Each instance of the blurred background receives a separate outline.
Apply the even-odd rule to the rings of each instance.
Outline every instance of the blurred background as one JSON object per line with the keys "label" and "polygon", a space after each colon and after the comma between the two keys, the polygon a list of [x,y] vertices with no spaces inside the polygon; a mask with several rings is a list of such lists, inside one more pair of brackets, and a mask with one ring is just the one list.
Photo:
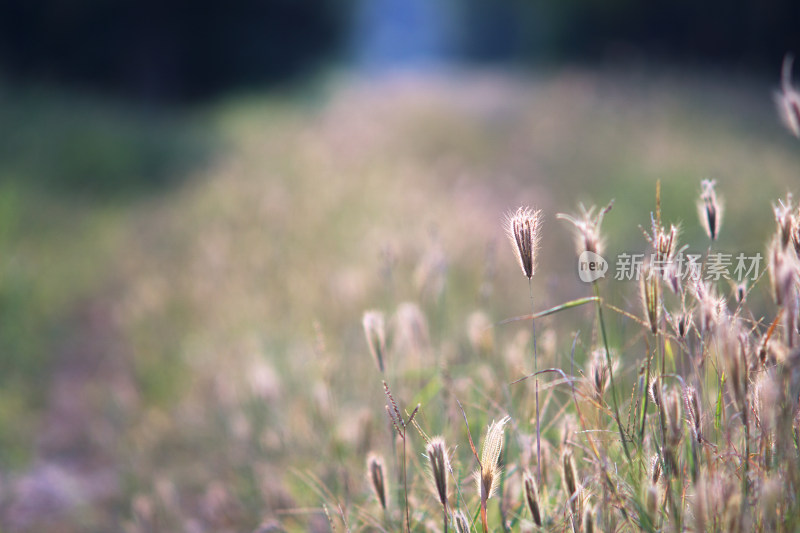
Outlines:
{"label": "blurred background", "polygon": [[[410,0],[234,0],[230,2],[127,0],[0,0],[0,529],[7,531],[231,531],[327,530],[327,520],[319,511],[321,486],[349,495],[364,493],[358,472],[382,411],[381,390],[358,385],[378,380],[363,339],[361,313],[371,307],[390,313],[407,301],[423,309],[443,360],[469,359],[467,317],[479,309],[495,322],[528,311],[525,287],[502,232],[503,213],[521,204],[537,205],[545,212],[542,263],[534,285],[541,308],[587,294],[576,275],[569,230],[554,218],[557,212],[617,199],[605,225],[610,253],[646,251],[640,226],[648,228],[660,179],[664,220],[682,223],[682,242],[701,252],[708,246],[695,214],[701,178],[715,178],[726,205],[719,250],[762,254],[772,228],[770,204],[796,186],[800,157],[796,140],[783,129],[773,102],[784,54],[800,51],[800,3],[786,1]],[[612,283],[615,303],[639,313],[635,288]]]}

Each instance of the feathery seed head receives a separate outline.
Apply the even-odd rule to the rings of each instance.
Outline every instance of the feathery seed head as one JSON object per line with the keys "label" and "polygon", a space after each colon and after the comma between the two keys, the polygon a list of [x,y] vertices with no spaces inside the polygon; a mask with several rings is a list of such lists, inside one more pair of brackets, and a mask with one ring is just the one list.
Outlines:
{"label": "feathery seed head", "polygon": [[674,447],[678,445],[682,436],[683,426],[683,420],[681,414],[681,400],[677,391],[673,390],[664,398],[664,409],[668,432],[667,437],[668,443]]}
{"label": "feathery seed head", "polygon": [[691,429],[693,437],[698,443],[702,442],[701,407],[701,405],[697,391],[693,386],[688,386],[683,390],[683,395],[685,411],[688,424]]}
{"label": "feathery seed head", "polygon": [[449,457],[444,440],[440,437],[433,437],[426,447],[426,453],[429,460],[434,487],[439,500],[445,509],[447,508],[448,494],[447,473],[450,468]]}
{"label": "feathery seed head", "polygon": [[662,466],[660,458],[658,453],[656,453],[651,457],[650,464],[650,478],[653,485],[657,484],[661,476],[662,470]]}
{"label": "feathery seed head", "polygon": [[698,204],[698,211],[702,226],[711,240],[717,239],[722,219],[723,209],[723,204],[717,196],[714,188],[717,181],[705,179],[701,183],[701,195]]}
{"label": "feathery seed head", "polygon": [[791,257],[781,245],[779,238],[775,237],[772,241],[768,250],[768,266],[773,294],[776,304],[780,306],[789,301],[793,289],[797,278],[797,270],[796,261]]}
{"label": "feathery seed head", "polygon": [[783,249],[786,249],[792,240],[792,232],[795,220],[792,205],[792,195],[788,193],[785,200],[779,200],[777,205],[773,204],[773,210],[777,226],[780,244]]}
{"label": "feathery seed head", "polygon": [[587,374],[591,382],[592,388],[594,393],[598,399],[602,399],[603,394],[610,382],[610,374],[605,349],[598,349],[593,352],[589,362]]}
{"label": "feathery seed head", "polygon": [[384,316],[382,312],[373,310],[364,313],[362,321],[366,339],[370,352],[380,372],[384,372],[384,358],[386,351],[386,333]]}
{"label": "feathery seed head", "polygon": [[524,497],[533,520],[536,525],[540,527],[542,526],[541,510],[539,504],[538,489],[534,478],[529,471],[526,471],[523,476],[523,483]]}
{"label": "feathery seed head", "polygon": [[794,88],[791,82],[791,76],[793,57],[788,53],[784,59],[782,69],[781,84],[782,92],[776,92],[774,97],[778,110],[780,118],[787,129],[796,137],[800,137],[800,95]]}
{"label": "feathery seed head", "polygon": [[386,496],[387,492],[385,470],[383,458],[379,455],[370,452],[367,459],[367,474],[372,488],[382,508],[386,510],[387,500]]}
{"label": "feathery seed head", "polygon": [[578,254],[588,251],[598,254],[602,254],[604,243],[600,233],[600,229],[604,216],[612,208],[613,200],[595,215],[595,205],[587,210],[583,204],[578,204],[582,213],[578,216],[574,216],[563,213],[558,213],[557,218],[567,221],[573,225],[575,231],[577,250]]}
{"label": "feathery seed head", "polygon": [[671,320],[672,326],[679,338],[685,339],[692,326],[692,313],[682,309],[681,311],[673,315]]}
{"label": "feathery seed head", "polygon": [[569,497],[573,497],[578,489],[577,481],[578,479],[573,457],[572,452],[566,449],[562,455],[562,478],[565,490]]}
{"label": "feathery seed head", "polygon": [[481,501],[485,501],[491,498],[497,488],[501,471],[498,463],[504,440],[504,426],[510,419],[509,415],[496,422],[494,420],[489,426],[484,440],[481,457],[481,469],[475,472],[475,475],[479,493],[481,497]]}
{"label": "feathery seed head", "polygon": [[655,406],[661,409],[662,405],[662,395],[661,386],[659,383],[658,378],[654,378],[651,382],[649,388],[649,392],[651,399]]}
{"label": "feathery seed head", "polygon": [[469,520],[463,511],[458,510],[452,514],[452,522],[454,526],[456,533],[470,533],[470,524]]}
{"label": "feathery seed head", "polygon": [[711,283],[698,280],[692,287],[692,291],[697,304],[699,319],[699,326],[701,333],[706,333],[714,331],[720,320],[724,318],[726,314],[725,299],[717,295],[715,290]]}
{"label": "feathery seed head", "polygon": [[649,238],[654,249],[656,261],[660,264],[666,265],[671,262],[677,250],[677,244],[679,229],[676,225],[672,224],[668,231],[653,219],[651,220],[653,236]]}
{"label": "feathery seed head", "polygon": [[540,238],[541,210],[524,207],[519,207],[516,212],[507,214],[506,219],[506,231],[510,241],[515,249],[517,258],[524,275],[530,280],[535,273],[536,265],[536,254],[538,250]]}
{"label": "feathery seed head", "polygon": [[648,262],[641,271],[640,293],[645,312],[651,331],[655,334],[658,330],[660,314],[659,290],[660,288],[659,279],[653,270],[652,265]]}

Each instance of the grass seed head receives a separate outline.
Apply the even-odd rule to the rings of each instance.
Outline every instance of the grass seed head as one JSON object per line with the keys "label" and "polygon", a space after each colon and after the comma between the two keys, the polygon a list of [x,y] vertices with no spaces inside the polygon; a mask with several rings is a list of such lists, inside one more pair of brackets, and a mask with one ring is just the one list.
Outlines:
{"label": "grass seed head", "polygon": [[660,288],[659,278],[656,274],[649,262],[643,268],[641,274],[640,288],[641,298],[647,320],[651,330],[655,334],[658,330],[660,314],[659,287]]}
{"label": "grass seed head", "polygon": [[656,453],[651,457],[650,464],[650,480],[653,485],[657,485],[660,479],[662,471],[662,464],[658,453]]}
{"label": "grass seed head", "polygon": [[692,434],[697,443],[701,443],[703,435],[701,418],[702,414],[701,409],[701,405],[697,391],[693,386],[689,386],[684,389],[683,395],[686,418],[689,426],[691,428]]}
{"label": "grass seed head", "polygon": [[369,349],[374,361],[380,372],[384,373],[384,359],[386,351],[386,333],[384,316],[382,312],[373,310],[364,313],[362,321],[366,339]]}
{"label": "grass seed head", "polygon": [[429,460],[433,484],[439,501],[445,509],[447,508],[448,496],[448,491],[447,474],[450,469],[449,455],[444,440],[440,437],[435,437],[427,444],[426,451]]}
{"label": "grass seed head", "polygon": [[540,240],[541,210],[532,209],[528,207],[519,207],[516,212],[507,214],[506,229],[508,237],[515,249],[517,258],[524,275],[530,280],[535,273],[536,265],[536,257]]}
{"label": "grass seed head", "polygon": [[562,456],[562,478],[565,490],[570,498],[574,496],[578,489],[578,479],[575,467],[573,455],[571,451],[565,450]]}
{"label": "grass seed head", "polygon": [[797,279],[797,263],[795,259],[789,255],[781,245],[780,237],[776,236],[772,241],[768,250],[768,267],[771,283],[773,297],[777,305],[781,306],[790,300],[791,294]]}
{"label": "grass seed head", "polygon": [[791,76],[793,57],[788,53],[784,59],[782,67],[781,85],[782,91],[776,93],[774,98],[776,103],[781,121],[790,132],[796,137],[800,137],[800,95],[794,88],[791,82]]}
{"label": "grass seed head", "polygon": [[669,445],[676,448],[681,439],[683,431],[683,419],[681,409],[681,401],[680,396],[676,390],[671,390],[664,399],[664,409],[667,426],[667,440]]}
{"label": "grass seed head", "polygon": [[604,391],[608,386],[610,382],[610,374],[606,354],[604,349],[599,349],[592,352],[587,371],[588,377],[591,383],[592,390],[598,400],[602,399]]}
{"label": "grass seed head", "polygon": [[558,213],[557,218],[567,221],[573,225],[575,232],[577,249],[578,255],[586,251],[598,254],[602,254],[604,246],[604,242],[600,233],[600,229],[604,216],[612,208],[613,200],[595,215],[596,206],[593,206],[587,210],[581,203],[579,206],[582,213],[578,216],[574,216],[563,213]]}
{"label": "grass seed head", "polygon": [[534,478],[529,471],[526,471],[523,477],[523,483],[524,497],[533,520],[536,525],[540,527],[542,526],[541,509],[540,509],[537,485]]}
{"label": "grass seed head", "polygon": [[367,457],[367,475],[372,488],[383,510],[387,508],[387,500],[386,496],[387,492],[385,470],[383,458],[379,455],[372,453]]}
{"label": "grass seed head", "polygon": [[452,514],[452,523],[456,533],[470,533],[470,522],[468,518],[464,513],[465,512],[459,510]]}
{"label": "grass seed head", "polygon": [[723,204],[717,196],[714,188],[717,181],[705,179],[701,183],[701,192],[700,199],[698,203],[698,212],[702,226],[711,240],[716,240],[718,236],[719,230],[722,220],[723,208]]}
{"label": "grass seed head", "polygon": [[481,459],[481,469],[475,473],[478,489],[482,502],[490,499],[496,490],[498,485],[501,472],[498,462],[502,450],[504,439],[504,426],[510,420],[510,416],[506,416],[496,422],[494,421],[489,425],[483,445]]}
{"label": "grass seed head", "polygon": [[780,244],[782,249],[786,249],[792,241],[792,233],[794,222],[794,215],[792,205],[792,194],[787,194],[786,200],[779,200],[777,205],[773,203],[773,210],[777,226],[777,230]]}

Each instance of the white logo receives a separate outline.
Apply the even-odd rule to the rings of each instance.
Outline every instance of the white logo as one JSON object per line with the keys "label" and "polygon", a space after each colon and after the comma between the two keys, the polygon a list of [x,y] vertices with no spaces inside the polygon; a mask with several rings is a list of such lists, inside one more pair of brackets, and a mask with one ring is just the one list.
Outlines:
{"label": "white logo", "polygon": [[578,274],[581,281],[589,283],[604,277],[609,267],[608,262],[600,255],[590,251],[585,251],[579,255],[578,264]]}

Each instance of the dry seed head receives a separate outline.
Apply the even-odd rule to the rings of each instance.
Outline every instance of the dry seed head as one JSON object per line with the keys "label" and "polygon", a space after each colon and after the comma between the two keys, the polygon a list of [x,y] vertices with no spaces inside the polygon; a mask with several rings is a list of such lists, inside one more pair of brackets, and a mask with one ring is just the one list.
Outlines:
{"label": "dry seed head", "polygon": [[506,219],[506,230],[508,237],[515,249],[517,258],[524,275],[530,280],[535,273],[536,263],[536,254],[538,250],[540,238],[541,210],[533,209],[526,207],[519,207],[516,212],[507,214]]}
{"label": "dry seed head", "polygon": [[384,316],[382,312],[373,310],[364,313],[362,321],[366,339],[370,352],[380,372],[384,372],[384,358],[386,351],[386,333]]}
{"label": "dry seed head", "polygon": [[489,425],[483,445],[481,459],[481,469],[475,472],[475,475],[479,493],[481,497],[481,501],[485,501],[492,497],[499,484],[499,479],[501,474],[501,470],[498,464],[504,441],[504,426],[510,420],[510,416],[505,416],[499,421],[494,421]]}
{"label": "dry seed head", "polygon": [[684,389],[684,404],[687,421],[692,432],[693,436],[697,443],[702,443],[701,406],[698,394],[696,390],[693,386],[689,386]]}
{"label": "dry seed head", "polygon": [[679,231],[679,227],[671,223],[669,232],[661,225],[651,213],[651,235],[644,234],[646,238],[653,247],[655,255],[655,259],[658,264],[665,265],[671,262],[678,249],[677,243]]}
{"label": "dry seed head", "polygon": [[640,287],[641,291],[641,297],[644,308],[645,314],[651,330],[654,334],[658,332],[658,325],[660,313],[659,290],[659,279],[649,263],[643,267],[640,277],[641,279]]}
{"label": "dry seed head", "polygon": [[661,387],[659,383],[658,378],[654,378],[651,382],[649,386],[649,392],[651,399],[655,406],[661,409],[663,401],[662,398],[662,392]]}
{"label": "dry seed head", "polygon": [[524,497],[533,520],[536,525],[540,527],[542,526],[541,510],[539,504],[538,489],[534,478],[529,471],[526,471],[523,476],[523,483]]}
{"label": "dry seed head", "polygon": [[582,204],[579,204],[581,212],[580,216],[575,217],[564,213],[558,213],[557,218],[568,221],[574,226],[575,230],[577,250],[578,254],[588,251],[598,254],[602,254],[604,243],[599,231],[605,214],[612,208],[613,199],[606,207],[594,214],[596,207],[593,206],[587,210]]}
{"label": "dry seed head", "polygon": [[606,353],[604,349],[598,349],[593,352],[588,365],[587,373],[592,385],[592,390],[599,400],[601,400],[604,392],[610,382],[610,374],[606,357]]}
{"label": "dry seed head", "polygon": [[452,514],[452,522],[456,533],[470,533],[470,523],[467,517],[464,512],[459,510]]}
{"label": "dry seed head", "polygon": [[768,255],[769,261],[768,266],[773,294],[776,304],[780,306],[789,301],[793,289],[797,279],[797,271],[796,262],[781,246],[778,236],[772,240],[768,250]]}
{"label": "dry seed head", "polygon": [[692,314],[683,310],[672,317],[672,325],[679,338],[685,339],[692,326]]}
{"label": "dry seed head", "polygon": [[800,95],[793,87],[791,81],[791,76],[793,57],[788,53],[784,59],[782,67],[781,85],[782,89],[781,92],[777,92],[774,97],[778,110],[780,118],[787,129],[796,137],[800,137]]}
{"label": "dry seed head", "polygon": [[742,304],[747,296],[747,287],[746,282],[741,282],[736,286],[735,297],[737,304]]}
{"label": "dry seed head", "polygon": [[660,458],[658,453],[656,453],[651,457],[650,464],[650,478],[653,485],[657,485],[662,473],[662,466]]}
{"label": "dry seed head", "polygon": [[387,502],[387,489],[384,462],[381,456],[370,452],[367,459],[367,475],[372,488],[382,508],[386,510]]}
{"label": "dry seed head", "polygon": [[671,390],[664,399],[665,409],[664,408],[668,432],[667,436],[668,442],[672,447],[677,446],[682,436],[683,426],[683,421],[681,409],[681,400],[680,396],[676,390]]}
{"label": "dry seed head", "polygon": [[565,490],[570,498],[575,495],[578,489],[577,480],[577,474],[572,453],[567,449],[562,455],[562,477]]}
{"label": "dry seed head", "polygon": [[450,469],[449,455],[443,438],[439,437],[433,437],[427,446],[426,451],[430,465],[433,483],[438,499],[445,509],[447,508],[448,494],[447,474]]}
{"label": "dry seed head", "polygon": [[791,239],[797,258],[800,259],[800,204],[795,213],[792,218],[792,224],[790,232]]}
{"label": "dry seed head", "polygon": [[714,188],[717,181],[705,179],[701,183],[701,192],[700,199],[698,203],[698,212],[702,225],[708,236],[712,241],[717,239],[722,219],[723,209],[723,204],[717,196]]}
{"label": "dry seed head", "polygon": [[705,334],[714,331],[722,318],[724,318],[726,309],[724,298],[718,296],[714,288],[710,282],[705,282],[698,280],[692,287],[694,297],[697,302],[697,309],[699,316],[699,325],[701,333]]}
{"label": "dry seed head", "polygon": [[792,211],[792,195],[788,193],[785,201],[779,200],[777,205],[773,204],[773,210],[777,226],[779,239],[782,249],[786,249],[792,240],[792,231],[794,223],[794,217]]}

